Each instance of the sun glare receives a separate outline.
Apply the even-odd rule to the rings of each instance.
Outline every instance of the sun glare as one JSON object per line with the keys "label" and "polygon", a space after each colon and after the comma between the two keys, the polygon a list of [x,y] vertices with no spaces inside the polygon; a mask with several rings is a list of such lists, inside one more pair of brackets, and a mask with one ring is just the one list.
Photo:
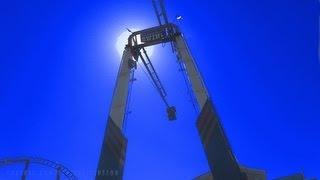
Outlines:
{"label": "sun glare", "polygon": [[[131,34],[130,32],[126,30],[127,31],[122,32],[117,39],[117,41],[115,46],[117,50],[120,57],[122,57],[123,52],[126,44],[128,44],[128,38]],[[147,47],[146,50],[149,56],[151,57],[153,53],[153,47]],[[131,28],[133,29],[129,29],[133,32],[134,32],[139,30],[135,28]]]}

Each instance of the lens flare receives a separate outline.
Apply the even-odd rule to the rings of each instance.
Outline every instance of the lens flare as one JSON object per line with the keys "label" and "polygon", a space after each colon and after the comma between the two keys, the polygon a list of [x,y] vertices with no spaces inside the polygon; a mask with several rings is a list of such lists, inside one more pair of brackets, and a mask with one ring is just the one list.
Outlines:
{"label": "lens flare", "polygon": [[[122,56],[124,49],[126,44],[128,44],[128,38],[131,34],[132,33],[127,30],[125,30],[125,31],[121,33],[117,39],[117,41],[115,47],[117,50],[120,57]],[[151,47],[147,47],[146,50],[149,56],[151,57],[153,53],[153,49],[154,50],[152,46]],[[129,29],[133,32],[138,31],[138,29],[136,28],[131,28]]]}

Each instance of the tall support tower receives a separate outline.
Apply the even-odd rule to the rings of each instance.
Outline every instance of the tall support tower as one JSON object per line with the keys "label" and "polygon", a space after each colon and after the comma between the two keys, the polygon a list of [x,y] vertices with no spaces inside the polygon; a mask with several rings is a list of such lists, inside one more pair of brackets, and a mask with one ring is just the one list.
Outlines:
{"label": "tall support tower", "polygon": [[[169,105],[166,99],[166,93],[146,52],[145,47],[166,43],[170,43],[174,52],[177,56],[179,62],[184,71],[195,97],[197,107],[200,111],[196,124],[210,168],[210,172],[200,178],[207,177],[204,179],[227,180],[245,180],[254,178],[249,178],[249,174],[255,171],[240,167],[233,153],[213,104],[194,59],[191,54],[186,41],[178,26],[169,22],[166,13],[163,0],[152,0],[159,26],[158,26],[131,33],[123,54],[110,109],[106,131],[103,142],[97,171],[96,180],[115,180],[122,179],[124,167],[127,143],[127,139],[123,132],[123,127],[128,96],[129,87],[132,75],[136,67],[137,60],[141,60],[145,66],[154,84],[167,107],[167,111],[169,120],[175,120],[175,108]],[[255,180],[264,180],[265,178],[262,171],[261,175],[254,175]]]}

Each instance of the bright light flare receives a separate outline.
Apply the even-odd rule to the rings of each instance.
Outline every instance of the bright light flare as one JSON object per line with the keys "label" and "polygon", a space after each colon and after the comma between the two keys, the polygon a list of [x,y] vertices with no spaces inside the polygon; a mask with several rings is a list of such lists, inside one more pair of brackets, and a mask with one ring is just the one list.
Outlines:
{"label": "bright light flare", "polygon": [[[117,41],[115,47],[116,48],[118,53],[121,58],[122,56],[122,55],[126,44],[127,46],[128,42],[128,39],[131,34],[132,33],[127,30],[125,30],[125,31],[121,33],[117,39]],[[152,47],[147,47],[146,50],[150,58],[152,56],[153,52],[153,47],[151,46]],[[135,28],[131,28],[133,29],[129,29],[133,32],[135,32],[139,30]],[[140,39],[138,37],[138,43]]]}
{"label": "bright light flare", "polygon": [[184,18],[180,15],[177,15],[176,18],[176,20],[182,20]]}

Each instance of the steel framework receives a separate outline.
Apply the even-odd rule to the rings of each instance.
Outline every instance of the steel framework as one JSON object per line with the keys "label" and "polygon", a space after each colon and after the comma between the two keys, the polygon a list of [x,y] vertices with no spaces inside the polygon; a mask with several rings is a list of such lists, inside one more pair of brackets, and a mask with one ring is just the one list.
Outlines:
{"label": "steel framework", "polygon": [[[195,105],[200,112],[196,123],[203,146],[208,162],[211,171],[207,174],[205,179],[227,180],[245,180],[249,179],[260,180],[265,180],[264,173],[252,175],[254,171],[240,166],[233,153],[214,106],[198,68],[185,39],[178,26],[169,22],[165,10],[163,0],[152,0],[159,25],[157,26],[132,33],[128,38],[128,42],[123,53],[109,114],[108,121],[100,155],[98,167],[98,172],[113,172],[112,175],[109,173],[98,173],[95,180],[115,180],[122,179],[123,175],[126,151],[127,143],[127,139],[123,132],[123,127],[129,91],[130,80],[135,69],[137,61],[141,59],[145,66],[154,84],[167,107],[168,116],[169,120],[175,120],[175,107],[169,106],[166,98],[166,93],[144,48],[150,46],[159,44],[170,43],[173,51],[176,55],[178,59],[180,68],[182,68],[185,74],[187,83],[192,91],[195,98]],[[141,51],[146,55],[146,60],[142,55]]]}
{"label": "steel framework", "polygon": [[74,174],[74,173],[69,170],[68,168],[61,164],[57,163],[53,161],[38,157],[17,157],[15,158],[8,158],[0,159],[0,167],[9,165],[14,164],[25,164],[21,178],[22,180],[26,180],[28,173],[30,164],[39,164],[56,170],[56,180],[60,180],[61,178],[61,174],[63,174],[67,179],[72,180],[77,180],[77,178]]}

